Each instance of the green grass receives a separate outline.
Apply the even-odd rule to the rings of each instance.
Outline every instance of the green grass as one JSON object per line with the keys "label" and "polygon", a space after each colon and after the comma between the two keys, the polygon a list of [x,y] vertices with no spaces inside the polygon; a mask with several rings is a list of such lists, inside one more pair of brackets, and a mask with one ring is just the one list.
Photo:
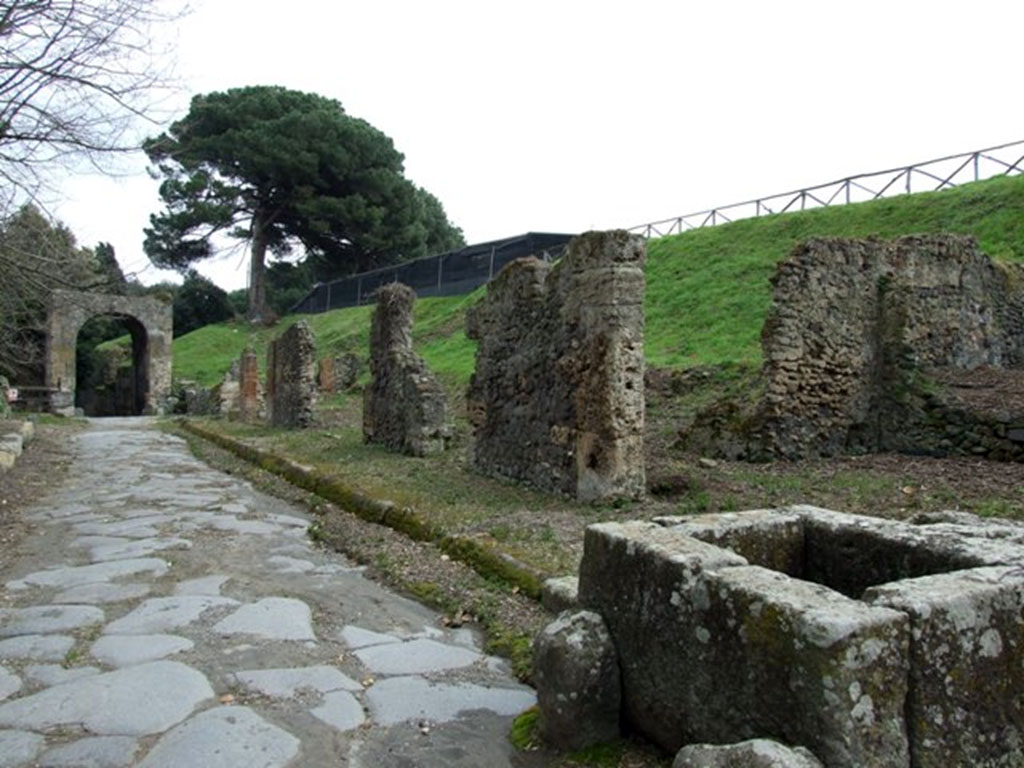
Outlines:
{"label": "green grass", "polygon": [[[777,262],[787,256],[797,244],[811,236],[888,237],[919,233],[952,232],[976,236],[983,250],[999,260],[1024,261],[1024,177],[992,179],[945,191],[890,198],[872,202],[750,219],[651,241],[648,247],[646,311],[646,357],[650,366],[673,368],[730,363],[760,365],[760,331],[771,301],[769,279]],[[484,287],[466,296],[418,300],[415,312],[414,341],[417,349],[454,392],[463,389],[472,373],[475,344],[464,336],[466,310],[486,293]],[[267,341],[301,316],[289,316],[274,328],[255,331],[241,324],[208,326],[174,340],[174,376],[215,384],[249,341],[264,356]],[[366,355],[371,307],[365,306],[304,317],[316,334],[321,355],[351,351]]]}

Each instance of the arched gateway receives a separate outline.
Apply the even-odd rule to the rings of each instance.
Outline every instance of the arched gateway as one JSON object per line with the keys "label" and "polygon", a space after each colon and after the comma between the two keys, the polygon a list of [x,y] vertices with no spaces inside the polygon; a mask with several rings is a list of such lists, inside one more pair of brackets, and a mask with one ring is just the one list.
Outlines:
{"label": "arched gateway", "polygon": [[54,290],[51,295],[47,325],[46,385],[50,390],[50,411],[71,416],[74,412],[76,381],[76,346],[78,333],[86,322],[97,316],[110,315],[124,320],[131,334],[135,372],[135,396],[138,413],[158,414],[163,412],[170,394],[171,374],[172,308],[170,302],[152,296],[132,297],[61,290]]}

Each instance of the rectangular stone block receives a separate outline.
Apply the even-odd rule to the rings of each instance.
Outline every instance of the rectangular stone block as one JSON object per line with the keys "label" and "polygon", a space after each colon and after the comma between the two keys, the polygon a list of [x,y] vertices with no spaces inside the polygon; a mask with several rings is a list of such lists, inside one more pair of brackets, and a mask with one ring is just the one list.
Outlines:
{"label": "rectangular stone block", "polygon": [[865,594],[866,602],[899,610],[910,617],[910,680],[906,717],[914,768],[946,768],[950,766],[971,766],[977,768],[1000,768],[1024,765],[1024,573],[1018,566],[981,568],[916,578],[871,588]]}
{"label": "rectangular stone block", "polygon": [[798,578],[803,577],[805,548],[802,516],[787,511],[770,509],[745,511],[737,513],[717,513],[693,516],[655,518],[655,522],[711,544],[729,549],[745,558],[751,565],[758,565]]}
{"label": "rectangular stone block", "polygon": [[906,693],[908,621],[903,613],[850,600],[829,589],[754,565],[732,552],[650,523],[607,523],[588,527],[580,573],[580,605],[604,616],[618,648],[623,684],[623,703],[626,720],[661,746],[673,751],[690,742],[729,743],[755,737],[770,737],[806,746],[834,768],[903,768],[910,764],[902,713]]}

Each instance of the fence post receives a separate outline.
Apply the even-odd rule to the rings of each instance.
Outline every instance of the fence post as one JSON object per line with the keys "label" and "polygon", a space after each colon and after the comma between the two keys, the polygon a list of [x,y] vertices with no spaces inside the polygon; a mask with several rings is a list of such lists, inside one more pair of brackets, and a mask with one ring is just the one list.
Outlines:
{"label": "fence post", "polygon": [[906,171],[906,193],[911,195],[911,179],[912,167],[908,167]]}
{"label": "fence post", "polygon": [[489,262],[489,271],[488,280],[490,281],[494,276],[495,246],[492,246],[490,253]]}
{"label": "fence post", "polygon": [[851,184],[850,179],[846,179],[844,184],[845,188],[845,200],[846,204],[850,204],[851,194]]}
{"label": "fence post", "polygon": [[331,310],[331,288],[333,281],[329,281],[327,284],[326,300],[326,304],[325,311]]}
{"label": "fence post", "polygon": [[362,304],[362,292],[361,288],[362,282],[362,278],[361,276],[357,278],[356,305],[359,306]]}
{"label": "fence post", "polygon": [[979,153],[975,152],[973,156],[974,181],[979,181]]}
{"label": "fence post", "polygon": [[438,256],[438,274],[437,283],[438,295],[441,295],[442,286],[443,282],[442,280],[443,268],[443,256]]}

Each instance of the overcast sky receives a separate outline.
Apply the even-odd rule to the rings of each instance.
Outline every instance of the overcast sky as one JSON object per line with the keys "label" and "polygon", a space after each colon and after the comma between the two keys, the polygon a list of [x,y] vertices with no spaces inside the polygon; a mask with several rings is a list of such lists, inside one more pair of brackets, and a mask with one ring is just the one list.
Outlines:
{"label": "overcast sky", "polygon": [[[532,231],[568,232],[628,226],[882,168],[1024,139],[1024,104],[1019,89],[1021,2],[786,2],[585,2],[518,0],[512,3],[378,0],[194,0],[194,13],[166,33],[175,41],[183,93],[174,117],[185,115],[190,95],[245,85],[272,84],[331,96],[390,136],[405,157],[406,175],[437,196],[471,243]],[[77,176],[62,186],[67,199],[55,209],[85,245],[111,241],[124,268],[136,272],[148,263],[140,247],[149,214],[160,210],[156,182],[147,177],[142,155],[125,179]],[[226,290],[245,286],[246,263],[238,251],[199,267]],[[152,267],[139,276],[147,283],[158,278]]]}

